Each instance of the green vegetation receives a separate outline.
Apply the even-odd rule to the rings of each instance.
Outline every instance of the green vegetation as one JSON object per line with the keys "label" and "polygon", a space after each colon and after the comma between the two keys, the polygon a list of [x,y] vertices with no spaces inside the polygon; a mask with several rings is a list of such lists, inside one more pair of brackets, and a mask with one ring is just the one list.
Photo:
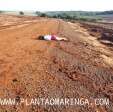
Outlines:
{"label": "green vegetation", "polygon": [[36,11],[35,14],[40,17],[48,17],[50,16],[46,15],[46,13],[42,13],[38,11]]}
{"label": "green vegetation", "polygon": [[19,12],[20,15],[24,15],[24,12],[22,11]]}
{"label": "green vegetation", "polygon": [[78,15],[80,16],[75,15],[71,15],[67,13],[61,13],[63,14],[58,14],[51,16],[53,15],[46,15],[49,17],[54,18],[58,18],[66,20],[76,20],[85,21],[96,22],[97,20],[101,20],[101,18],[94,16],[84,16],[80,15],[82,16]]}
{"label": "green vegetation", "polygon": [[40,17],[46,17],[48,16],[44,13],[42,13],[41,12]]}
{"label": "green vegetation", "polygon": [[[104,12],[100,11],[101,12],[93,11],[95,12],[89,11],[56,11],[42,12],[38,11],[32,12],[29,13],[31,16],[35,14],[35,16],[43,17],[56,18],[67,20],[69,20],[74,21],[72,20],[89,21],[94,22],[106,19],[106,17],[108,18],[113,16],[113,12],[112,10],[110,11],[102,11]],[[14,11],[0,11],[0,13],[4,13],[5,12],[5,14],[10,13],[10,14],[12,13],[16,14],[19,12]],[[20,11],[19,14],[22,15],[27,15],[28,13],[28,12],[26,13],[25,11],[25,13],[22,11]]]}
{"label": "green vegetation", "polygon": [[94,11],[96,12],[86,11],[53,11],[51,12],[46,12],[46,14],[48,17],[57,18],[65,19],[69,20],[73,20],[88,21],[95,22],[99,20],[102,20],[104,16],[106,16],[113,15],[113,11],[108,11],[98,12]]}
{"label": "green vegetation", "polygon": [[3,13],[3,11],[0,11],[0,13]]}
{"label": "green vegetation", "polygon": [[113,14],[113,13],[112,9],[111,11],[107,11],[96,13],[96,15],[104,15]]}
{"label": "green vegetation", "polygon": [[95,12],[89,11],[53,11],[49,12],[46,12],[46,14],[52,16],[57,15],[61,14],[59,15],[66,14],[70,16],[78,16],[76,17],[83,16],[91,16],[95,17],[93,16],[104,15],[113,14],[113,11],[107,11],[99,12],[93,11]]}
{"label": "green vegetation", "polygon": [[40,16],[41,12],[37,11],[34,13],[38,16]]}

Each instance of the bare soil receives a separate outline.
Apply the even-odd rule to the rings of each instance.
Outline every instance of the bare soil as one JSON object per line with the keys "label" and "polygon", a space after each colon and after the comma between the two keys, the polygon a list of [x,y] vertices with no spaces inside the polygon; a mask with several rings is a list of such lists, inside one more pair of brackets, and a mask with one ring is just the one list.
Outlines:
{"label": "bare soil", "polygon": [[[40,97],[45,98],[86,98],[90,100],[97,98],[105,98],[105,97],[110,99],[110,104],[107,106],[103,105],[103,106],[90,105],[84,106],[42,106],[32,105],[26,106],[25,104],[21,105],[5,106],[1,105],[0,107],[0,111],[7,112],[113,112],[113,50],[108,46],[102,43],[98,40],[98,36],[93,35],[91,37],[90,32],[79,23],[75,23],[65,22],[62,20],[44,18],[30,17],[21,17],[15,16],[1,15],[0,18],[0,98],[16,98],[18,103],[21,98],[36,98]],[[55,34],[59,36],[68,38],[70,42],[56,41],[50,41],[38,40],[37,37],[42,34]]]}

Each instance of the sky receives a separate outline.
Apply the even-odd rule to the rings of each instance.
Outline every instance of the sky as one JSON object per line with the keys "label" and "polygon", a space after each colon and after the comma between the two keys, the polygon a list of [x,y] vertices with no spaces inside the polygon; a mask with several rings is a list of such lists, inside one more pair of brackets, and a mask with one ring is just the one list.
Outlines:
{"label": "sky", "polygon": [[77,11],[98,11],[113,10],[113,0],[0,0],[0,10],[18,11],[46,11],[62,11],[60,10],[65,11],[66,10],[72,11],[70,10]]}

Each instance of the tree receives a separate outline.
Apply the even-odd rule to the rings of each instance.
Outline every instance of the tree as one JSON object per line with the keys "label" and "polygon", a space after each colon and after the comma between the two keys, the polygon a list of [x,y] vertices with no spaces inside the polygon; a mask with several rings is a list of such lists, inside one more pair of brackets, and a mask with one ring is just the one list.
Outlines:
{"label": "tree", "polygon": [[22,11],[19,12],[20,15],[24,15],[24,12]]}
{"label": "tree", "polygon": [[37,11],[34,13],[38,16],[40,16],[41,13],[38,11]]}
{"label": "tree", "polygon": [[3,11],[0,11],[0,13],[3,13]]}
{"label": "tree", "polygon": [[46,17],[48,16],[44,13],[40,14],[40,17]]}
{"label": "tree", "polygon": [[51,16],[54,18],[58,18],[58,16],[56,15]]}

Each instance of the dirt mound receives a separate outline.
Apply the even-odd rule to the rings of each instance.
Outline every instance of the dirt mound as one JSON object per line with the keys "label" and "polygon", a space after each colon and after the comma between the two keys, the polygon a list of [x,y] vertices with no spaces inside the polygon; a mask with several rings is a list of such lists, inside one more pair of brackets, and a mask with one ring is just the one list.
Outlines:
{"label": "dirt mound", "polygon": [[[5,28],[0,31],[0,65],[0,98],[12,98],[16,99],[16,103],[20,103],[22,98],[26,99],[39,98],[82,98],[86,98],[93,102],[95,98],[107,98],[110,100],[110,104],[106,106],[107,105],[95,105],[94,102],[88,105],[78,105],[74,106],[62,105],[61,106],[57,105],[26,105],[24,102],[20,105],[0,105],[0,111],[27,112],[88,112],[112,112],[113,108],[113,65],[109,63],[105,60],[105,57],[109,57],[109,59],[113,60],[113,51],[107,47],[98,42],[96,38],[90,36],[88,32],[77,23],[74,24],[65,22],[61,20],[49,19],[36,19],[27,17],[26,21],[30,21],[27,24],[20,27],[17,26],[20,24],[16,23],[13,27],[13,18],[12,21],[12,28]],[[42,40],[37,40],[38,35],[45,34],[51,34],[51,33],[59,36],[68,38],[71,42],[44,41]],[[18,20],[23,24],[26,23],[22,18]]]}
{"label": "dirt mound", "polygon": [[112,47],[113,37],[113,24],[111,23],[112,24],[108,23],[104,24],[106,23],[101,24],[103,23],[99,24],[100,23],[82,23],[83,28],[84,27],[89,31],[90,35],[97,37],[102,43],[103,41],[103,44],[111,45]]}

